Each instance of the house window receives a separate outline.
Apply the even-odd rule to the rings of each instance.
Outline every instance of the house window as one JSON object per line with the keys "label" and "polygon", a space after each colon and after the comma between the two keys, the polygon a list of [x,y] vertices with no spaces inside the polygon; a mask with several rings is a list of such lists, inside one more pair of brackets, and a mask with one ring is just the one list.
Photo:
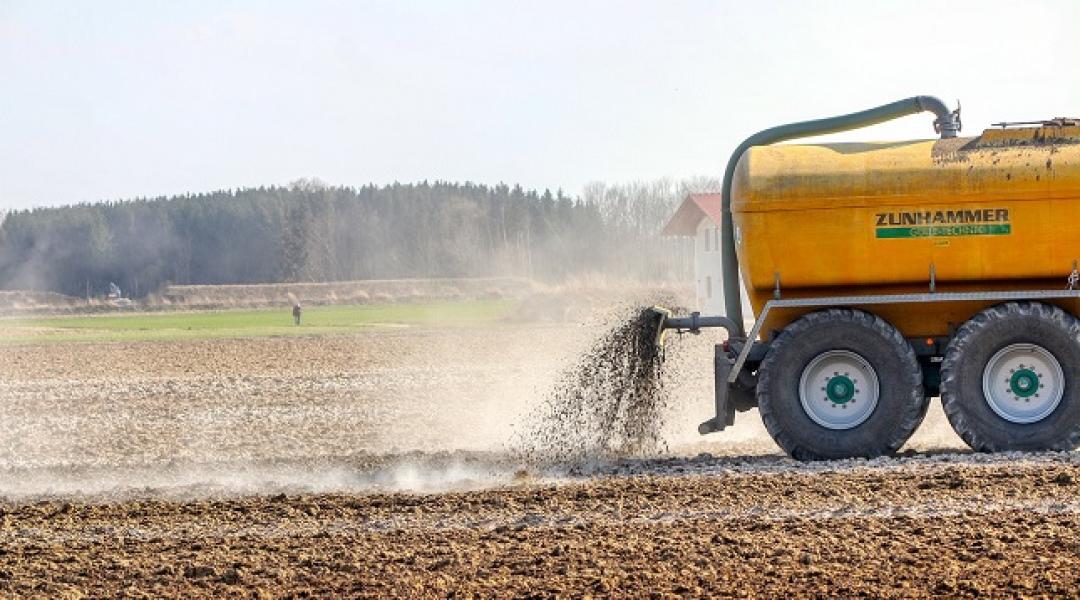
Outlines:
{"label": "house window", "polygon": [[702,231],[703,247],[705,252],[714,252],[719,250],[719,246],[718,227],[707,227]]}
{"label": "house window", "polygon": [[712,289],[711,276],[705,276],[706,292],[706,297],[711,300],[712,297]]}

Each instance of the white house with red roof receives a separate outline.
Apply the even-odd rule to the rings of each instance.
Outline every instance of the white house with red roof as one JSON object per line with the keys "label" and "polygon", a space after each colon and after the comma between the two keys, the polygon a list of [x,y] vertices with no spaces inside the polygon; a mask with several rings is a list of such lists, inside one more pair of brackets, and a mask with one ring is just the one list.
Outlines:
{"label": "white house with red roof", "polygon": [[[709,193],[688,194],[660,234],[666,236],[693,237],[695,242],[694,265],[696,284],[697,310],[706,315],[723,315],[725,308],[722,285],[722,273],[720,243],[720,225],[722,221],[721,195]],[[743,304],[747,303],[743,290]]]}

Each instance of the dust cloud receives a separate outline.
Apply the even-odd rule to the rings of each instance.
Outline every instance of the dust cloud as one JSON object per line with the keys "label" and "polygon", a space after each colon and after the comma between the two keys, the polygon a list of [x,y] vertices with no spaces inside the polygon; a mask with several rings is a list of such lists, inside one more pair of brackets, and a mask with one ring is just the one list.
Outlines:
{"label": "dust cloud", "polygon": [[0,497],[17,502],[25,502],[61,497],[115,501],[149,497],[181,501],[210,497],[229,497],[254,495],[397,492],[428,493],[475,490],[510,484],[521,480],[521,475],[494,456],[477,453],[448,453],[337,457],[286,461],[148,465],[124,467],[87,467],[83,466],[6,470],[0,480]]}
{"label": "dust cloud", "polygon": [[[734,428],[702,438],[695,429],[712,411],[712,348],[719,340],[713,331],[697,336],[668,336],[663,354],[654,353],[652,320],[640,310],[657,298],[651,295],[583,319],[558,322],[513,321],[476,327],[378,328],[346,336],[91,344],[16,344],[0,349],[0,497],[27,498],[55,495],[240,495],[265,493],[394,491],[423,492],[497,486],[583,474],[597,461],[617,470],[636,461],[685,457],[782,457],[753,411],[738,414]],[[942,447],[948,435],[918,439],[920,447]]]}

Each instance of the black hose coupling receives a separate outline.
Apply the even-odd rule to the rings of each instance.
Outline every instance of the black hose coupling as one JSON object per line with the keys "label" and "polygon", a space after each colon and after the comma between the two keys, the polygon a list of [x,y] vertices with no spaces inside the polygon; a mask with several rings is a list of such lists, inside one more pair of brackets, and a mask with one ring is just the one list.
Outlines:
{"label": "black hose coupling", "polygon": [[949,111],[947,105],[938,98],[930,96],[917,96],[915,99],[919,109],[935,113],[936,118],[933,123],[934,131],[940,135],[942,139],[956,138],[962,127],[960,102],[954,111]]}

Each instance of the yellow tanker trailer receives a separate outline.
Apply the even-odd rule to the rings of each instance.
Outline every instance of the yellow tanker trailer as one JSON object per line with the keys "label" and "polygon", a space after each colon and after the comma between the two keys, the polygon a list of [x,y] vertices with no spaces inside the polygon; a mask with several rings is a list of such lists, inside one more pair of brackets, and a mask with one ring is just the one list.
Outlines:
{"label": "yellow tanker trailer", "polygon": [[[706,434],[732,424],[735,412],[757,407],[769,432],[782,448],[800,460],[882,455],[897,451],[921,424],[931,397],[939,395],[952,427],[976,451],[1073,449],[1080,445],[1080,237],[1080,121],[1064,119],[1014,125],[1001,124],[977,137],[959,138],[960,117],[935,98],[919,96],[859,113],[771,128],[747,139],[728,163],[723,192],[722,252],[727,316],[673,317],[662,310],[663,328],[697,332],[703,327],[723,327],[728,340],[715,348],[716,415],[698,428]],[[866,126],[921,111],[933,111],[940,139],[899,142],[769,146],[775,142]],[[745,332],[739,293],[740,275],[755,315],[749,332]]]}

